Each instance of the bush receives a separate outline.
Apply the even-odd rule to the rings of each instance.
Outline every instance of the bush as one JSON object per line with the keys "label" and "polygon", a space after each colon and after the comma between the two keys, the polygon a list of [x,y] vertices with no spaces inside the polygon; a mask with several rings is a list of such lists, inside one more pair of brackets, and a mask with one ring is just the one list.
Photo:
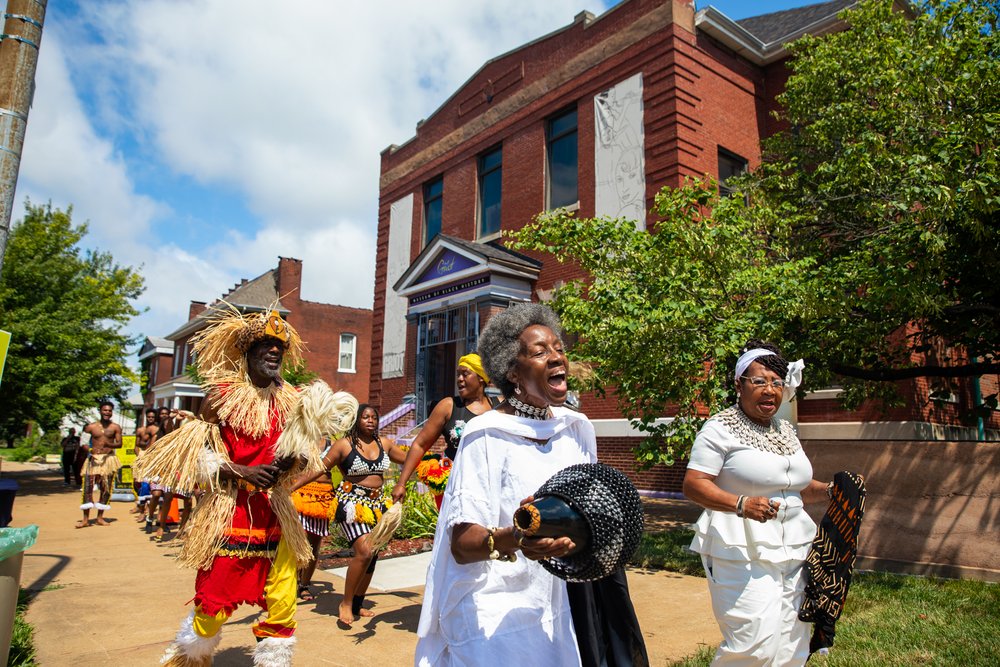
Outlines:
{"label": "bush", "polygon": [[27,461],[37,457],[45,458],[45,455],[61,453],[61,439],[58,431],[41,434],[36,432],[30,436],[16,440],[13,448],[0,450],[4,459],[21,462]]}
{"label": "bush", "polygon": [[403,520],[395,536],[404,539],[432,538],[436,529],[438,511],[432,494],[428,492],[421,493],[417,491],[415,482],[407,482],[407,490],[406,499],[403,505]]}

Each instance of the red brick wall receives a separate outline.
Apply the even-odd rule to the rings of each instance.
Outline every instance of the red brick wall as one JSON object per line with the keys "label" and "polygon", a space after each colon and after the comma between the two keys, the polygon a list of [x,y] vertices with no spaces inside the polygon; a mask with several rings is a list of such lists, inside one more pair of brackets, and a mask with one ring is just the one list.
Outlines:
{"label": "red brick wall", "polygon": [[[361,402],[366,402],[369,396],[372,314],[371,310],[314,302],[301,299],[302,260],[280,257],[279,262],[276,287],[282,303],[289,311],[288,320],[296,329],[304,342],[305,349],[303,354],[308,370],[315,372],[335,390],[348,391]],[[355,373],[339,371],[340,337],[342,333],[356,335]]]}
{"label": "red brick wall", "polygon": [[680,493],[687,463],[686,461],[678,461],[672,466],[657,465],[647,470],[639,471],[636,465],[633,450],[640,442],[642,438],[616,437],[599,437],[597,441],[599,460],[627,474],[639,490]]}

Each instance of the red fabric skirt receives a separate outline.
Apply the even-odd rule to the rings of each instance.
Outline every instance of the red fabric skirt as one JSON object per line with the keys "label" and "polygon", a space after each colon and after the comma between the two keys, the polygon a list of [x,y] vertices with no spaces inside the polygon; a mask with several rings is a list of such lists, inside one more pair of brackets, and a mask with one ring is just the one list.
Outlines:
{"label": "red fabric skirt", "polygon": [[200,570],[196,576],[194,601],[202,613],[213,616],[223,609],[231,615],[240,604],[250,604],[266,609],[264,591],[266,579],[271,567],[271,559],[264,557],[242,558],[231,556],[216,556],[210,568],[206,570]]}

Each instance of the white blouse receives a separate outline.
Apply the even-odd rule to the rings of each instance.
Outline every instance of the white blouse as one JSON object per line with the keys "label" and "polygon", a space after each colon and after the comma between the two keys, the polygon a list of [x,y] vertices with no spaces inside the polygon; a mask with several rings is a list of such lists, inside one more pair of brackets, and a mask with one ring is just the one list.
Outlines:
{"label": "white blouse", "polygon": [[733,512],[706,509],[695,524],[695,536],[690,547],[692,551],[729,560],[760,560],[777,563],[805,559],[816,533],[816,525],[804,509],[800,493],[812,480],[812,466],[801,447],[792,455],[782,455],[763,451],[737,440],[727,426],[715,419],[709,419],[698,432],[687,468],[716,476],[714,481],[721,489],[737,495],[762,496],[781,503],[776,518],[763,522],[739,517]]}
{"label": "white blouse", "polygon": [[546,420],[523,419],[491,410],[470,420],[466,425],[441,507],[417,634],[415,664],[422,666],[473,665],[545,665],[549,667],[579,666],[580,660],[565,583],[519,553],[517,562],[487,561],[458,564],[451,553],[452,529],[462,523],[502,527],[513,526],[513,514],[523,499],[531,495],[556,472],[574,464],[596,462],[596,435],[587,417],[564,408],[553,408],[554,418]]}

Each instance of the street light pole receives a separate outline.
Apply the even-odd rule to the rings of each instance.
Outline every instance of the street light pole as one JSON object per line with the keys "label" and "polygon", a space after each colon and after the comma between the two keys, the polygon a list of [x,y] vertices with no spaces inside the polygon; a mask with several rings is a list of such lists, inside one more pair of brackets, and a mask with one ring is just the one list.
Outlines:
{"label": "street light pole", "polygon": [[2,269],[9,233],[12,210],[26,125],[34,90],[34,80],[47,0],[8,0],[4,18],[4,29],[0,39],[0,269]]}

